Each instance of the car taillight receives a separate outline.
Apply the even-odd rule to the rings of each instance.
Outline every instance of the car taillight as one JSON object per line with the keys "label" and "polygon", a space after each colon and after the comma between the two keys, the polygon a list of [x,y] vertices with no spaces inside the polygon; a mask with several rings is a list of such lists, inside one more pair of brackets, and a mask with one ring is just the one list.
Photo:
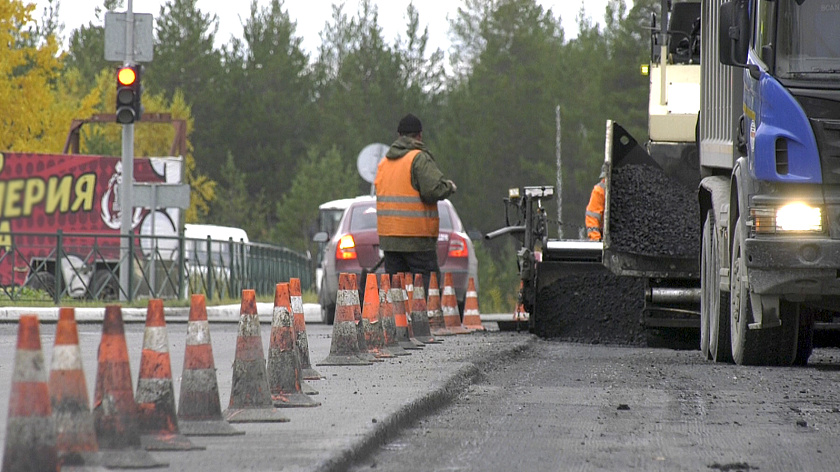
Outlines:
{"label": "car taillight", "polygon": [[348,234],[340,238],[336,250],[336,259],[341,260],[351,260],[357,258],[357,254],[355,248],[355,242],[353,236]]}
{"label": "car taillight", "polygon": [[453,233],[450,237],[449,248],[448,253],[448,257],[455,258],[465,258],[469,256],[469,251],[465,239],[458,235]]}

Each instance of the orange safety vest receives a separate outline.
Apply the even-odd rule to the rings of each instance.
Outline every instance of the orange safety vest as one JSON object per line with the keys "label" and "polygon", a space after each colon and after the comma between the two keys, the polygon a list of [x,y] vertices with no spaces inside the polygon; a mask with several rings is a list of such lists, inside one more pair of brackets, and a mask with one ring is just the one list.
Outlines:
{"label": "orange safety vest", "polygon": [[379,163],[375,181],[377,200],[377,217],[378,235],[383,236],[422,237],[432,237],[437,238],[439,233],[439,220],[437,203],[427,204],[422,201],[418,190],[413,188],[411,182],[411,170],[413,162],[421,150],[411,150],[403,158],[395,159],[385,158]]}
{"label": "orange safety vest", "polygon": [[596,241],[600,241],[602,237],[603,220],[605,203],[605,181],[602,179],[599,183],[594,186],[591,194],[589,203],[586,208],[585,220],[586,232],[589,240]]}

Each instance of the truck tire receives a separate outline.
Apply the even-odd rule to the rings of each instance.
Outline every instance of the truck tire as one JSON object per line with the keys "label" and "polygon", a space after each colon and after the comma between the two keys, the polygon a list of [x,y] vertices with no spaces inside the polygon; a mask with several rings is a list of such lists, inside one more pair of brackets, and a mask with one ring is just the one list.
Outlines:
{"label": "truck tire", "polygon": [[710,319],[715,313],[711,290],[711,286],[714,282],[714,275],[712,272],[715,266],[711,259],[712,243],[711,229],[714,217],[713,210],[709,210],[703,222],[701,245],[701,325],[700,348],[702,357],[707,360],[712,358],[710,351],[710,334],[711,324]]}
{"label": "truck tire", "polygon": [[34,290],[47,292],[51,298],[55,296],[55,285],[56,281],[55,277],[52,273],[43,271],[32,273],[25,283],[24,286]]}
{"label": "truck tire", "polygon": [[119,299],[120,289],[119,282],[114,274],[106,269],[95,270],[89,285],[89,297],[92,299],[97,299],[105,301],[113,301]]}
{"label": "truck tire", "polygon": [[730,271],[730,294],[731,298],[730,309],[731,344],[733,360],[737,365],[775,365],[778,361],[778,348],[780,340],[781,328],[749,329],[749,324],[754,322],[753,308],[749,297],[749,286],[746,280],[746,264],[742,248],[746,238],[744,224],[740,215],[736,223],[736,227],[732,247]]}
{"label": "truck tire", "polygon": [[[730,302],[729,293],[720,290],[720,267],[718,227],[713,210],[708,210],[701,250],[701,284],[702,290],[701,311],[701,330],[708,323],[708,337],[707,358],[719,362],[732,362],[729,319],[729,310]],[[705,315],[706,320],[702,320]]]}
{"label": "truck tire", "polygon": [[793,363],[794,365],[803,366],[807,365],[808,360],[813,351],[814,343],[814,313],[809,307],[800,307],[799,322],[799,330],[798,334],[796,356]]}

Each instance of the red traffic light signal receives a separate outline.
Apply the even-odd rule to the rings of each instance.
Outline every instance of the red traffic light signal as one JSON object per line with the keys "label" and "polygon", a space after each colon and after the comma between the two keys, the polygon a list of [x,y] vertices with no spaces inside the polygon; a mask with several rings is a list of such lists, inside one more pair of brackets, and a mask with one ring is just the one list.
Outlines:
{"label": "red traffic light signal", "polygon": [[116,118],[117,122],[123,124],[130,124],[139,120],[142,111],[141,98],[141,86],[140,81],[141,69],[141,65],[129,65],[121,67],[117,70]]}

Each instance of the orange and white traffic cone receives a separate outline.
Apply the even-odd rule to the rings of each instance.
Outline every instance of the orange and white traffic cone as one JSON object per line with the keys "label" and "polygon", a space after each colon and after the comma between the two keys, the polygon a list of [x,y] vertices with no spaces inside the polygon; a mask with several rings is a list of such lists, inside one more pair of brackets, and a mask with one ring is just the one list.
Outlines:
{"label": "orange and white traffic cone", "polygon": [[302,393],[301,389],[299,352],[296,346],[296,336],[294,330],[289,283],[278,283],[275,287],[274,306],[267,369],[270,391],[273,404],[277,407],[313,407],[321,404]]}
{"label": "orange and white traffic cone", "polygon": [[427,311],[427,304],[424,289],[424,282],[422,274],[417,273],[415,277],[413,288],[411,316],[411,325],[414,330],[414,336],[421,342],[428,344],[440,343],[440,340],[432,336]]}
{"label": "orange and white traffic cone", "polygon": [[427,306],[428,320],[432,336],[441,336],[454,334],[447,329],[444,322],[441,300],[440,291],[436,272],[431,272],[428,292],[427,297]]}
{"label": "orange and white traffic cone", "polygon": [[383,362],[383,359],[378,358],[374,353],[370,351],[365,334],[364,327],[362,309],[359,290],[360,289],[357,275],[350,273],[350,282],[354,292],[350,295],[357,331],[357,341],[360,353],[356,355],[365,360],[372,362]]}
{"label": "orange and white traffic cone", "polygon": [[355,315],[355,311],[358,307],[358,291],[352,283],[351,274],[341,273],[339,275],[336,308],[330,352],[326,358],[316,365],[322,366],[335,365],[370,365],[371,362],[361,357],[358,332]]}
{"label": "orange and white traffic cone", "polygon": [[39,330],[39,321],[37,315],[20,315],[17,342],[9,403],[2,471],[59,471],[59,465],[56,444],[55,422],[52,416],[49,392]]}
{"label": "orange and white traffic cone", "polygon": [[196,445],[180,433],[175,406],[175,397],[171,371],[168,337],[164,315],[162,299],[150,299],[148,303],[139,375],[135,399],[138,405],[142,446],[148,450],[188,450],[207,449]]}
{"label": "orange and white traffic cone", "polygon": [[373,354],[378,358],[392,358],[396,356],[385,348],[385,335],[382,322],[380,318],[380,300],[379,291],[376,274],[368,273],[366,279],[364,301],[363,299],[362,320],[363,330],[368,351]]}
{"label": "orange and white traffic cone", "polygon": [[524,304],[521,299],[522,289],[524,285],[524,281],[520,280],[520,289],[517,295],[518,300],[514,312],[514,322],[519,323],[523,322],[527,323],[529,319],[529,313],[525,309]]}
{"label": "orange and white traffic cone", "polygon": [[296,344],[299,354],[301,366],[301,385],[303,393],[310,395],[314,395],[318,393],[315,389],[308,385],[304,380],[318,380],[324,377],[312,367],[306,330],[300,279],[298,278],[290,278],[289,283],[291,302],[294,320],[294,326],[296,337]]}
{"label": "orange and white traffic cone", "polygon": [[71,307],[60,307],[57,324],[49,378],[49,390],[53,417],[56,427],[56,448],[60,464],[70,466],[94,466],[102,464],[92,416],[90,409],[87,385],[82,365],[77,326],[75,319],[75,309]]}
{"label": "orange and white traffic cone", "polygon": [[410,342],[419,347],[425,347],[425,343],[416,338],[414,330],[413,321],[411,314],[413,306],[413,283],[411,274],[406,272],[402,274],[403,276],[403,289],[402,294],[404,302],[404,309],[406,314],[407,320],[409,338]]}
{"label": "orange and white traffic cone", "polygon": [[442,308],[445,325],[448,331],[454,334],[467,334],[472,332],[463,327],[460,314],[456,295],[453,284],[452,274],[448,272],[444,274],[444,285],[442,299]]}
{"label": "orange and white traffic cone", "polygon": [[487,330],[481,323],[477,294],[473,278],[470,276],[468,283],[468,290],[466,296],[465,302],[463,323],[464,327],[470,330]]}
{"label": "orange and white traffic cone", "polygon": [[204,294],[192,294],[191,300],[184,359],[184,365],[181,381],[178,408],[178,419],[180,431],[187,436],[214,436],[241,435],[245,433],[234,428],[222,417],[218,385],[206,309],[206,302]]}
{"label": "orange and white traffic cone", "polygon": [[255,289],[242,289],[238,338],[233,368],[232,389],[228,408],[223,414],[226,420],[233,423],[254,422],[286,422],[290,420],[273,406],[267,376],[266,364],[261,337],[260,324],[255,297]]}
{"label": "orange and white traffic cone", "polygon": [[397,340],[396,325],[396,321],[394,315],[390,278],[389,274],[381,274],[379,288],[379,318],[382,324],[385,347],[389,352],[396,356],[405,356],[411,354],[406,350],[400,346]]}
{"label": "orange and white traffic cone", "polygon": [[391,287],[392,303],[392,307],[395,320],[396,335],[396,339],[399,346],[407,350],[418,350],[423,348],[423,344],[418,342],[416,343],[411,340],[408,323],[408,316],[406,312],[405,303],[406,298],[403,281],[401,272],[393,275]]}
{"label": "orange and white traffic cone", "polygon": [[167,463],[159,461],[142,448],[139,425],[139,413],[133,392],[130,367],[121,309],[120,305],[106,305],[103,322],[102,335],[98,352],[98,363],[95,387],[93,413],[94,423],[103,463],[108,468],[137,468],[166,467]]}

